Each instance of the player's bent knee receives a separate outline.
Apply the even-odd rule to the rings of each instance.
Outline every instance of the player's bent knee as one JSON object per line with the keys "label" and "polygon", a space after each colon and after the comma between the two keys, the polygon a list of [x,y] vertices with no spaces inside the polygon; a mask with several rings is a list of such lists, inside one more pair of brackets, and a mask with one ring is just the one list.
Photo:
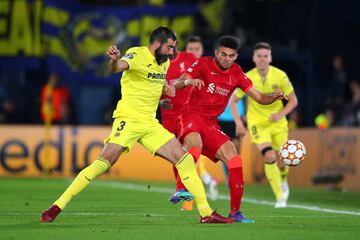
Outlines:
{"label": "player's bent knee", "polygon": [[113,166],[118,159],[125,148],[117,144],[109,143],[107,143],[104,147],[100,155],[101,158],[105,159]]}
{"label": "player's bent knee", "polygon": [[268,152],[273,151],[273,148],[270,146],[266,146],[268,147],[265,147],[261,150],[261,154],[264,156],[266,156]]}
{"label": "player's bent knee", "polygon": [[202,140],[200,134],[196,132],[190,132],[189,134],[185,136],[184,141],[184,145],[187,146],[188,149],[190,149],[195,146],[200,148],[201,150],[202,148]]}
{"label": "player's bent knee", "polygon": [[275,152],[272,147],[269,146],[264,148],[261,151],[261,152],[264,157],[264,161],[267,163],[272,163],[276,162]]}
{"label": "player's bent knee", "polygon": [[235,156],[229,160],[228,160],[226,164],[229,170],[230,169],[237,168],[241,168],[243,166],[243,162],[240,156],[238,155]]}
{"label": "player's bent knee", "polygon": [[170,156],[171,158],[170,160],[174,163],[178,162],[181,158],[182,159],[186,152],[184,150],[181,144],[174,138],[175,139],[171,140],[171,145],[169,145],[169,151],[171,152]]}

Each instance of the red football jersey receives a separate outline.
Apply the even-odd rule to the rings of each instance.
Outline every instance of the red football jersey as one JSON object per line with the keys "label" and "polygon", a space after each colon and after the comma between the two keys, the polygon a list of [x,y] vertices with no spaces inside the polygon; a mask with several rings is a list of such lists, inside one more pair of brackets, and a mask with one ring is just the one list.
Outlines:
{"label": "red football jersey", "polygon": [[194,88],[183,110],[186,112],[190,112],[207,118],[217,118],[225,109],[234,90],[238,87],[246,92],[253,86],[252,82],[245,74],[239,65],[235,63],[227,70],[221,70],[218,66],[214,57],[202,57],[193,63],[189,69],[185,72],[193,78],[198,78],[204,81],[204,86],[199,90],[198,88]]}
{"label": "red football jersey", "polygon": [[[176,57],[170,61],[170,66],[167,72],[166,79],[170,85],[174,85],[176,79],[178,79],[197,59],[197,57],[191,53],[185,52],[178,52]],[[181,109],[184,105],[184,103],[188,98],[190,94],[192,87],[185,87],[184,89],[180,89],[176,90],[176,94],[175,97],[163,96],[162,95],[161,99],[169,99],[171,104],[173,105],[173,108],[168,110],[160,108],[162,115],[178,114]]]}

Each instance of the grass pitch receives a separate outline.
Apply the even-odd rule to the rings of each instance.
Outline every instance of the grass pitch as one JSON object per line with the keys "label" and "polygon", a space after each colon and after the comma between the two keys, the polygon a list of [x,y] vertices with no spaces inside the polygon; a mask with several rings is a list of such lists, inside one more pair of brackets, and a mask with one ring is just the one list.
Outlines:
{"label": "grass pitch", "polygon": [[[257,221],[253,224],[207,225],[200,225],[197,211],[187,212],[181,212],[178,205],[172,205],[167,201],[173,188],[173,183],[143,182],[124,182],[95,180],[87,189],[77,196],[59,216],[54,223],[40,223],[40,213],[52,203],[65,189],[70,184],[71,180],[0,178],[0,239],[103,239],[157,239],[208,239],[277,239],[360,239],[360,192],[335,192],[319,189],[292,188],[289,203],[289,208],[283,209],[273,209],[272,195],[268,186],[254,185],[246,185],[242,210],[246,216]],[[229,210],[228,194],[224,186],[220,190],[220,199],[214,202],[210,201],[211,206],[226,216]]]}

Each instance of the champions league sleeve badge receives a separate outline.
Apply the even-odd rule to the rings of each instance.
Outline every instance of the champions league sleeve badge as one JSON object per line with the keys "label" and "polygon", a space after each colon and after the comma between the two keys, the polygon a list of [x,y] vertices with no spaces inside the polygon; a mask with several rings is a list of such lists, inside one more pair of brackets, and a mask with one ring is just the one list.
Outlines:
{"label": "champions league sleeve badge", "polygon": [[134,58],[134,54],[136,53],[129,53],[125,55],[121,58],[133,59]]}

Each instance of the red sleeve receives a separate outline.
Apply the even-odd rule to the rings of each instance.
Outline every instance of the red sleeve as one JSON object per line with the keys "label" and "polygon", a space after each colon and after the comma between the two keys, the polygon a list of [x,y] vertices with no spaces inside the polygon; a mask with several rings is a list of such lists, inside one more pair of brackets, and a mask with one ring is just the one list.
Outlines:
{"label": "red sleeve", "polygon": [[45,84],[42,88],[41,93],[41,103],[44,103],[46,99],[46,86]]}
{"label": "red sleeve", "polygon": [[69,100],[69,92],[67,88],[63,87],[61,89],[61,93],[63,100],[63,101],[67,103]]}
{"label": "red sleeve", "polygon": [[204,64],[204,62],[199,59],[196,59],[192,65],[186,70],[185,74],[188,75],[192,78],[198,78],[201,74]]}
{"label": "red sleeve", "polygon": [[189,53],[189,59],[193,62],[194,62],[199,59],[194,55],[195,54]]}
{"label": "red sleeve", "polygon": [[239,75],[240,75],[238,79],[239,79],[239,85],[238,85],[242,91],[246,93],[253,85],[252,81],[247,77],[241,68],[240,69]]}

